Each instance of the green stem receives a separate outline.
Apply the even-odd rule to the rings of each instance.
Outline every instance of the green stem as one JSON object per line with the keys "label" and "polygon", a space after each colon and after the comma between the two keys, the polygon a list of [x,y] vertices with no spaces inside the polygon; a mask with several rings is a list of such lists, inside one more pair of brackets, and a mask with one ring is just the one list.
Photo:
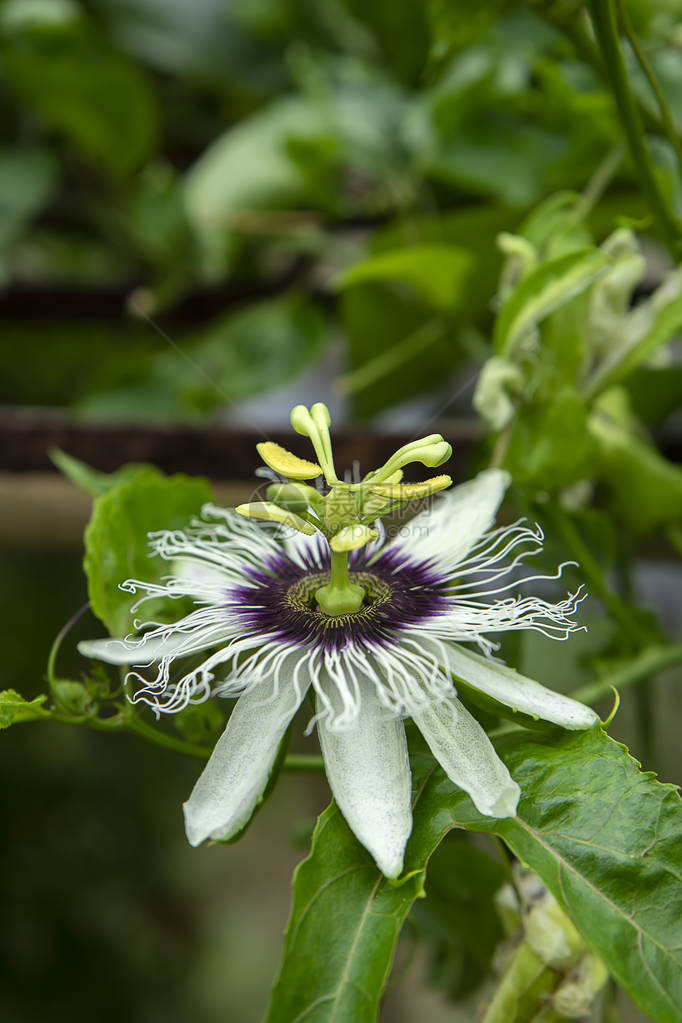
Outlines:
{"label": "green stem", "polygon": [[46,671],[49,688],[56,705],[63,706],[59,696],[55,673],[56,661],[62,641],[70,630],[82,616],[90,608],[90,603],[88,600],[79,610],[75,612],[58,633],[51,647],[48,659]]}
{"label": "green stem", "polygon": [[385,352],[365,363],[357,369],[338,378],[334,386],[337,393],[347,396],[369,387],[398,369],[405,363],[415,358],[438,340],[443,332],[440,321],[432,319],[423,324]]}
{"label": "green stem", "polygon": [[349,585],[348,556],[346,552],[339,552],[331,551],[330,578],[330,585],[335,588],[343,589]]}
{"label": "green stem", "polygon": [[614,0],[589,0],[588,4],[596,37],[600,47],[607,77],[619,112],[621,124],[627,140],[631,157],[639,176],[643,190],[647,196],[654,218],[657,222],[663,238],[671,251],[677,253],[680,247],[680,227],[669,209],[660,187],[656,172],[645,137],[643,124],[638,106],[631,89],[620,45]]}
{"label": "green stem", "polygon": [[587,183],[575,206],[575,219],[580,223],[586,220],[592,210],[605,192],[624,157],[625,149],[622,143],[605,156]]}
{"label": "green stem", "polygon": [[[69,725],[83,725],[96,731],[129,732],[166,750],[205,761],[211,754],[211,748],[180,739],[154,728],[138,717],[123,717],[120,713],[107,718],[70,715],[58,712],[46,719]],[[282,770],[292,773],[319,773],[325,771],[322,756],[298,754],[290,754],[285,757]]]}
{"label": "green stem", "polygon": [[675,152],[679,168],[682,173],[682,143],[671,114],[670,110],[649,62],[642,48],[631,24],[624,0],[618,0],[620,23],[638,62],[648,81],[654,95],[660,111],[662,128]]}
{"label": "green stem", "polygon": [[138,717],[130,717],[125,720],[125,729],[167,750],[206,761],[212,751],[206,747],[180,739],[154,728]]}
{"label": "green stem", "polygon": [[496,438],[490,460],[489,468],[502,468],[506,454],[516,422],[517,415],[516,411],[511,420],[503,429]]}
{"label": "green stem", "polygon": [[584,703],[595,704],[609,695],[612,687],[621,690],[641,682],[667,668],[682,663],[682,643],[663,647],[648,647],[626,664],[606,677],[580,687],[569,694],[574,698]]}

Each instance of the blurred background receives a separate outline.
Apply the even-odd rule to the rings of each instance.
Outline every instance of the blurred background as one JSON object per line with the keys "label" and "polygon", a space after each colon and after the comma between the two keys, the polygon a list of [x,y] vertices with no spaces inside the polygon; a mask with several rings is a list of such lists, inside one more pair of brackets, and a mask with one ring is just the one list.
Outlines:
{"label": "blurred background", "polygon": [[[471,405],[478,372],[488,358],[502,258],[495,238],[518,229],[533,208],[556,192],[598,189],[585,220],[597,243],[623,222],[641,229],[646,268],[633,299],[646,299],[673,264],[651,219],[579,4],[492,0],[466,8],[446,0],[192,0],[6,0],[0,6],[0,511],[2,648],[0,684],[30,697],[43,690],[46,659],[55,634],[87,598],[81,540],[91,501],[58,473],[49,455],[57,447],[107,473],[132,460],[211,478],[218,501],[231,505],[251,493],[257,440],[285,437],[292,404],[324,399],[333,411],[345,467],[358,457],[367,469],[396,444],[438,428],[455,447],[454,474],[460,478],[484,463],[484,430]],[[180,810],[199,765],[127,738],[39,723],[4,731],[0,739],[1,817],[0,1004],[7,1023],[86,1020],[245,1022],[261,1018],[279,958],[293,866],[304,856],[315,818],[329,798],[323,779],[287,775],[239,845],[193,851],[185,845]],[[475,1000],[455,1010],[445,996],[467,997],[471,953],[454,924],[413,957],[408,933],[381,1020],[473,1020]],[[612,730],[667,781],[681,781],[679,672],[660,677],[644,729],[636,694],[627,692]],[[671,466],[681,460],[682,366],[674,344],[664,373],[652,367],[628,385],[635,408]],[[682,580],[653,516],[637,533],[635,584],[641,603],[661,614],[667,636],[682,636]],[[627,4],[675,118],[682,118],[681,2]],[[562,649],[561,664],[542,637],[516,645],[516,664],[561,689],[591,680],[591,661],[609,640],[598,603],[584,605],[591,632]],[[652,131],[660,178],[675,203],[679,185],[670,146]],[[74,679],[84,670],[72,646],[96,627],[86,616],[64,645],[59,671]],[[633,59],[629,64],[645,113],[656,105]],[[610,545],[623,526],[606,497]],[[299,728],[295,749],[315,752]]]}

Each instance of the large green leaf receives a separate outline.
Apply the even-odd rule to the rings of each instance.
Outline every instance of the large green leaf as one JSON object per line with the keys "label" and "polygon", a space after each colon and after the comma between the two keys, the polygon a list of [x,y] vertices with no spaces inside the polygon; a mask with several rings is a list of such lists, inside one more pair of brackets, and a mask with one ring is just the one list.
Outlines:
{"label": "large green leaf", "polygon": [[377,281],[354,285],[343,292],[340,305],[341,320],[347,341],[349,372],[341,382],[344,390],[352,395],[352,414],[360,418],[374,415],[382,409],[433,387],[433,380],[447,378],[463,355],[444,319],[428,310],[415,294],[390,282]]}
{"label": "large green leaf", "polygon": [[[187,380],[187,370],[183,368],[187,399],[196,391],[200,401],[212,406],[227,398],[241,398],[270,389],[275,389],[304,370],[319,356],[326,338],[326,321],[316,305],[306,297],[293,294],[282,297],[256,302],[240,311],[217,318],[193,338],[184,338],[193,360],[201,371],[201,378],[196,372]],[[207,380],[214,382],[215,387],[206,387]],[[179,364],[173,352],[173,364]]]}
{"label": "large green leaf", "polygon": [[462,297],[461,312],[470,319],[488,311],[491,296],[496,288],[503,257],[496,244],[496,236],[503,231],[513,231],[518,225],[519,211],[502,206],[482,204],[449,210],[443,210],[436,214],[416,214],[390,223],[376,232],[371,240],[371,251],[376,254],[410,246],[453,246],[466,251],[472,263],[472,271],[467,282],[466,292]]}
{"label": "large green leaf", "polygon": [[414,829],[407,848],[405,881],[395,886],[385,880],[350,833],[334,804],[318,821],[310,856],[298,869],[282,970],[273,994],[268,1023],[305,1019],[309,1023],[373,1023],[399,929],[412,900],[421,893],[426,865],[441,839],[453,827],[498,834],[519,858],[540,876],[584,937],[639,1006],[659,1023],[679,1023],[679,1007],[682,1003],[682,917],[679,912],[679,876],[682,851],[682,804],[674,787],[658,783],[651,773],[642,773],[625,748],[598,729],[580,733],[564,732],[553,740],[517,732],[500,742],[498,749],[523,791],[517,818],[497,820],[481,816],[464,793],[452,785],[437,767],[419,775],[415,794]]}
{"label": "large green leaf", "polygon": [[150,531],[185,528],[192,516],[198,514],[203,504],[212,498],[207,481],[178,475],[166,478],[154,469],[145,469],[137,473],[132,480],[122,482],[95,500],[92,515],[85,533],[85,555],[84,566],[88,579],[88,591],[93,610],[115,636],[125,635],[130,629],[130,607],[136,598],[119,590],[119,584],[129,578],[154,581],[169,572],[169,564],[161,559],[149,557],[147,535]]}
{"label": "large green leaf", "polygon": [[426,166],[426,173],[433,179],[475,195],[488,196],[508,204],[522,207],[536,200],[548,186],[548,169],[566,154],[565,140],[526,123],[510,112],[504,120],[480,114],[482,123],[468,125],[458,130],[456,139],[444,144]]}
{"label": "large green leaf", "polygon": [[659,1023],[678,1023],[682,996],[682,917],[679,912],[679,874],[682,861],[682,804],[674,786],[659,784],[652,773],[642,773],[628,751],[599,730],[564,734],[553,744],[529,737],[514,736],[500,744],[499,751],[523,790],[517,818],[493,822],[474,812],[469,801],[436,771],[423,794],[415,827],[415,840],[434,841],[451,824],[498,834],[524,863],[538,873],[580,932],[639,1006]]}
{"label": "large green leaf", "polygon": [[387,4],[380,0],[344,0],[346,6],[358,20],[363,22],[374,34],[384,57],[395,75],[402,80],[411,83],[417,82],[428,57],[430,43],[427,6],[415,0],[406,0],[399,4]]}

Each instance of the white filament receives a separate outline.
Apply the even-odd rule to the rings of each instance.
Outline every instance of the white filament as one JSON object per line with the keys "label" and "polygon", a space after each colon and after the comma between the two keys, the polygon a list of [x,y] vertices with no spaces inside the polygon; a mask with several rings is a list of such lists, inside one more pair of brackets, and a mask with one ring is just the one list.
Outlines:
{"label": "white filament", "polygon": [[[271,680],[273,701],[291,688],[299,701],[310,684],[316,693],[317,712],[310,726],[322,718],[332,732],[344,731],[359,720],[364,685],[371,682],[380,703],[391,715],[403,715],[446,699],[453,691],[446,646],[454,642],[474,643],[488,656],[496,647],[487,634],[529,628],[560,640],[579,628],[571,618],[583,596],[580,591],[555,604],[536,596],[499,596],[524,583],[559,578],[563,565],[554,576],[534,575],[520,580],[517,569],[524,559],[541,552],[543,534],[520,523],[487,532],[466,547],[459,561],[449,555],[442,526],[436,531],[430,550],[421,536],[420,554],[432,572],[443,580],[442,608],[430,618],[384,636],[379,644],[359,637],[336,649],[283,639],[277,634],[246,629],[243,619],[244,606],[229,605],[228,592],[233,586],[249,587],[248,569],[262,569],[283,554],[276,530],[211,505],[204,507],[203,516],[218,521],[193,520],[189,528],[150,534],[151,553],[173,563],[175,572],[155,584],[128,579],[121,587],[128,592],[141,595],[134,608],[159,597],[191,599],[195,609],[175,622],[136,621],[140,634],[122,641],[132,653],[139,654],[138,666],[145,664],[145,645],[161,639],[169,648],[156,662],[156,677],[150,681],[134,669],[127,677],[135,690],[131,700],[148,703],[156,712],[175,712],[214,695],[233,697]],[[289,554],[301,567],[318,560],[320,549],[316,540],[297,536],[286,543]],[[202,662],[183,673],[175,662],[201,652]],[[409,545],[403,544],[400,555],[409,557]],[[398,586],[400,566],[395,571]]]}

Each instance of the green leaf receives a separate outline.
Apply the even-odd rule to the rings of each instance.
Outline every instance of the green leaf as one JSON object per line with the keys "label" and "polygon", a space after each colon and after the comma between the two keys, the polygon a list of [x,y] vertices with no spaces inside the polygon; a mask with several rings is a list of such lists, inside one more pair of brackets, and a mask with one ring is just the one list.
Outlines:
{"label": "green leaf", "polygon": [[[193,373],[185,385],[185,399],[191,402],[193,394],[212,407],[226,398],[240,398],[278,387],[304,370],[319,356],[326,338],[326,321],[315,305],[303,296],[291,295],[285,297],[257,302],[242,311],[218,318],[193,338],[187,340],[192,359],[201,369],[203,377]],[[183,380],[187,381],[187,366],[182,369]],[[206,377],[216,385],[207,387]],[[173,362],[176,367],[178,362],[175,356]]]}
{"label": "green leaf", "polygon": [[503,256],[494,242],[501,231],[511,231],[516,228],[519,217],[518,211],[495,205],[474,205],[448,211],[443,209],[436,215],[413,215],[389,224],[375,233],[371,242],[371,250],[375,254],[409,246],[447,246],[466,251],[472,262],[472,268],[462,300],[462,312],[469,320],[489,310],[490,296],[495,292]]}
{"label": "green leaf", "polygon": [[594,283],[609,264],[609,258],[601,251],[589,248],[579,250],[545,263],[532,272],[507,299],[496,321],[493,340],[495,352],[509,354],[510,347],[529,330]]}
{"label": "green leaf", "polygon": [[125,175],[135,170],[150,154],[157,139],[159,115],[156,98],[149,81],[141,69],[111,49],[82,19],[52,26],[37,26],[18,33],[4,51],[4,68],[10,83],[28,105],[36,110],[48,127],[61,133],[84,157],[118,175]]}
{"label": "green leaf", "polygon": [[679,901],[679,869],[682,850],[682,805],[675,786],[659,784],[652,773],[641,773],[626,749],[597,728],[583,733],[562,733],[553,744],[516,733],[500,743],[498,749],[523,793],[517,818],[495,821],[482,817],[473,808],[470,800],[435,771],[429,780],[416,810],[413,836],[408,847],[408,866],[413,863],[413,853],[433,846],[450,826],[497,833],[520,859],[540,876],[582,935],[641,1009],[659,1023],[678,1023],[682,992],[682,918],[676,908]]}
{"label": "green leaf", "polygon": [[310,854],[294,875],[294,898],[281,972],[273,992],[267,1023],[287,1023],[301,1018],[312,1023],[374,1023],[399,930],[413,900],[422,893],[424,872],[431,855],[447,832],[456,827],[499,835],[516,855],[542,879],[585,939],[644,1012],[660,1023],[678,1023],[682,992],[682,919],[676,909],[679,896],[679,866],[682,849],[682,805],[675,787],[658,783],[651,773],[641,773],[626,749],[597,728],[586,732],[551,732],[555,739],[533,738],[519,731],[499,742],[498,750],[523,791],[517,818],[497,820],[481,816],[466,795],[450,783],[429,757],[412,756],[415,785],[413,834],[408,842],[404,882],[392,885],[381,876],[368,853],[354,839],[334,803],[319,817]]}
{"label": "green leaf", "polygon": [[187,268],[187,275],[191,274],[191,262],[194,255],[183,200],[180,180],[169,165],[160,162],[148,165],[137,178],[128,206],[128,230],[143,255],[162,267],[180,265]]}
{"label": "green leaf", "polygon": [[549,400],[522,407],[517,417],[505,456],[504,464],[519,485],[554,492],[590,474],[594,467],[598,452],[597,446],[587,427],[587,418],[584,402],[570,387],[554,391]]}
{"label": "green leaf", "polygon": [[[516,112],[509,111],[508,116],[487,124],[474,124],[458,127],[456,139],[443,138],[443,144],[426,166],[427,176],[469,194],[492,197],[513,206],[525,206],[536,200],[548,188],[550,167],[562,157],[566,150],[565,140],[556,135],[551,135],[532,124],[524,123]],[[488,119],[489,113],[483,112],[480,120]]]}
{"label": "green leaf", "polygon": [[451,246],[433,244],[416,246],[379,253],[348,268],[337,281],[337,286],[343,289],[360,282],[390,280],[398,281],[409,284],[426,303],[437,309],[449,312],[462,301],[472,266],[472,259],[465,250]]}
{"label": "green leaf", "polygon": [[47,698],[46,694],[39,696],[30,701],[25,700],[21,695],[14,690],[10,689],[0,692],[0,730],[20,722],[50,717],[51,713],[42,706]]}
{"label": "green leaf", "polygon": [[93,610],[115,637],[125,635],[130,629],[130,607],[136,598],[119,590],[119,584],[129,578],[154,581],[169,573],[169,563],[159,558],[149,558],[147,535],[152,530],[181,529],[187,526],[191,517],[199,513],[203,504],[211,499],[210,487],[205,480],[178,475],[167,478],[153,469],[141,470],[132,480],[119,484],[95,500],[91,519],[86,529],[84,566],[88,580],[88,591]]}
{"label": "green leaf", "polygon": [[110,475],[94,469],[82,461],[58,449],[53,449],[50,453],[51,460],[74,484],[93,497],[101,496],[120,484],[132,480],[141,473],[147,472],[151,467],[141,464],[129,463]]}
{"label": "green leaf", "polygon": [[423,874],[419,871],[397,887],[384,879],[371,857],[351,833],[336,805],[332,803],[321,815],[315,828],[310,856],[297,869],[294,876],[294,902],[287,932],[283,966],[272,997],[266,1023],[291,1023],[296,1019],[305,1019],[307,1023],[375,1023],[379,1001],[390,967],[393,951],[403,922],[413,901],[422,891]]}
{"label": "green leaf", "polygon": [[581,197],[573,191],[561,191],[551,195],[534,207],[518,228],[518,234],[524,237],[546,258],[552,256],[565,255],[569,250],[565,247],[561,253],[554,251],[557,245],[563,247],[568,244],[571,249],[583,249],[593,241],[579,220],[578,211]]}
{"label": "green leaf", "polygon": [[682,404],[682,365],[675,364],[658,368],[642,367],[629,376],[623,385],[627,390],[632,410],[638,419],[649,425],[658,426]]}
{"label": "green leaf", "polygon": [[630,314],[623,325],[625,334],[614,347],[612,355],[607,358],[588,385],[587,394],[592,397],[609,387],[621,381],[653,356],[682,327],[682,271],[677,270],[664,284],[648,303],[643,303]]}
{"label": "green leaf", "polygon": [[399,4],[387,4],[381,0],[344,0],[345,5],[357,19],[366,25],[375,36],[383,55],[396,76],[409,83],[417,82],[426,62],[429,52],[430,40],[427,8],[418,0],[404,0]]}
{"label": "green leaf", "polygon": [[[662,525],[671,524],[682,520],[682,469],[665,459],[654,446],[637,434],[634,429],[601,412],[595,412],[589,416],[589,428],[600,447],[603,475],[612,496],[615,516],[637,534],[647,533]],[[608,392],[605,399],[614,392]]]}

